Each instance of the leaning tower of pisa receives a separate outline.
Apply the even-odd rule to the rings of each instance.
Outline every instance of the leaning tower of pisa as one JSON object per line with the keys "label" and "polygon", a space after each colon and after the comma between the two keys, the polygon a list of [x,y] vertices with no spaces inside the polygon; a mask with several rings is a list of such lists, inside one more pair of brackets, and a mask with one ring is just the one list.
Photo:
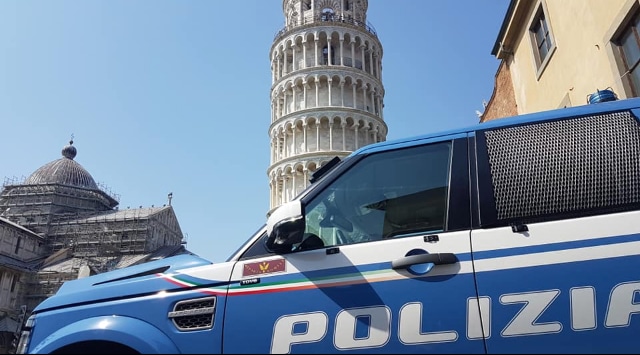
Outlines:
{"label": "leaning tower of pisa", "polygon": [[366,20],[368,0],[282,0],[285,25],[275,36],[270,52],[272,77],[271,98],[271,122],[269,130],[271,152],[270,165],[267,172],[270,186],[270,210],[292,199],[309,184],[309,178],[312,173],[335,156],[344,157],[359,148],[369,144],[386,140],[387,130],[383,115],[384,88],[381,75],[383,49],[374,29]]}

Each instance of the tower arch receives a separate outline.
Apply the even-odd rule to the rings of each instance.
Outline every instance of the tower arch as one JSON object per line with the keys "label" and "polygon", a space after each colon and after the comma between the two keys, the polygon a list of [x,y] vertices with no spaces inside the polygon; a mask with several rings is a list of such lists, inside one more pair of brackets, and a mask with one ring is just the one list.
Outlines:
{"label": "tower arch", "polygon": [[373,27],[366,20],[368,0],[283,0],[282,7],[285,25],[275,36],[269,55],[272,73],[271,100],[271,124],[269,128],[271,159],[267,172],[270,189],[270,211],[291,199],[308,186],[308,180],[312,173],[336,156],[345,157],[355,150],[366,145],[386,140],[387,128],[382,112],[385,91],[381,78],[382,46]]}

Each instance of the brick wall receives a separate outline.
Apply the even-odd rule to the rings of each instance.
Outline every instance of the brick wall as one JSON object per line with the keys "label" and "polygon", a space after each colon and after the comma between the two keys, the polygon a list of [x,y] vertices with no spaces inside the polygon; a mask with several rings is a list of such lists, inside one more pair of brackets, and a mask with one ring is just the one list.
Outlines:
{"label": "brick wall", "polygon": [[518,114],[514,91],[509,67],[505,60],[502,60],[496,73],[495,79],[494,90],[491,99],[490,99],[480,120],[482,122],[505,117],[513,116]]}

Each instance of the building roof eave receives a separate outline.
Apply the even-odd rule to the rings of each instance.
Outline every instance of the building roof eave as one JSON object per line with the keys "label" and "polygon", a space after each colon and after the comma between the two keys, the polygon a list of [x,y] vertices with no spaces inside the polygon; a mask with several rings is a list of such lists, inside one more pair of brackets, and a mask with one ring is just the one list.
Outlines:
{"label": "building roof eave", "polygon": [[1,217],[0,218],[0,224],[5,224],[26,234],[28,234],[35,238],[42,240],[44,240],[44,237],[8,219]]}
{"label": "building roof eave", "polygon": [[511,0],[503,21],[498,35],[491,52],[492,55],[499,59],[504,59],[506,55],[512,54],[514,44],[518,34],[523,27],[523,22],[525,16],[533,5],[535,1],[533,0]]}

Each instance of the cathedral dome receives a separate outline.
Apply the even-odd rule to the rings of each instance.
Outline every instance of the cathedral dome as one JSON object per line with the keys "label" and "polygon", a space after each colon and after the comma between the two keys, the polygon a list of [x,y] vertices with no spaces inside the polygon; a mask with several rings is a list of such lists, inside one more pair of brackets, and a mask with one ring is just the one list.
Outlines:
{"label": "cathedral dome", "polygon": [[73,145],[73,140],[71,140],[68,145],[62,149],[62,158],[55,160],[44,165],[31,174],[24,182],[25,185],[50,184],[58,184],[90,189],[98,190],[98,186],[93,178],[80,164],[73,160],[77,154],[77,150]]}

